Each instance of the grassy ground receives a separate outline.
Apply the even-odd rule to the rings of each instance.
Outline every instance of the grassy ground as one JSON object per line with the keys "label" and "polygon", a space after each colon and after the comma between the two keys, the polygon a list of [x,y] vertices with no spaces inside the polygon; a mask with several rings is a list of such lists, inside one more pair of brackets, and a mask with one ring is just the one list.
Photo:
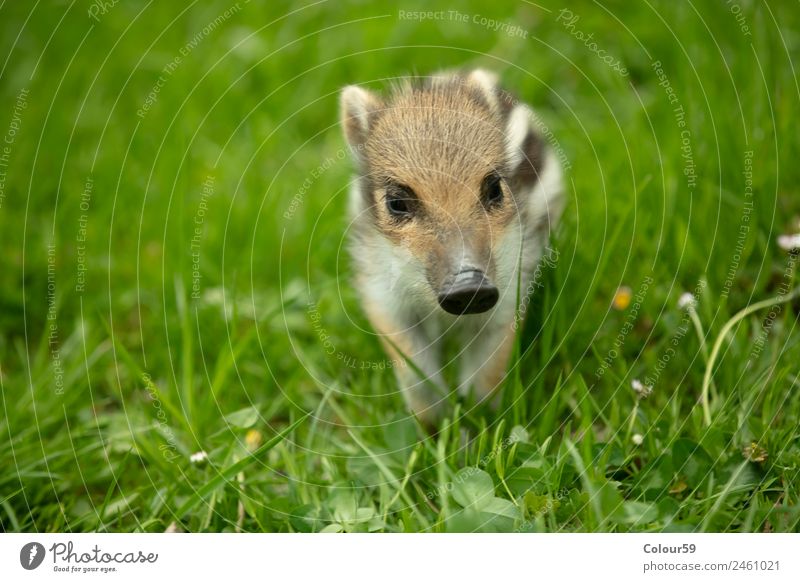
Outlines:
{"label": "grassy ground", "polygon": [[[797,301],[783,301],[800,282],[793,256],[776,245],[778,235],[798,231],[800,93],[795,73],[800,17],[794,2],[591,4],[568,15],[559,4],[464,2],[457,15],[428,3],[212,3],[121,3],[103,10],[92,4],[6,2],[0,9],[0,131],[10,140],[0,167],[0,385],[0,526],[7,531],[235,531],[797,531],[800,527],[800,342]],[[393,77],[461,66],[483,66],[499,71],[508,86],[537,107],[568,167],[570,205],[553,243],[554,253],[528,306],[528,321],[498,414],[460,402],[437,434],[429,437],[405,412],[392,372],[348,285],[349,261],[343,250],[345,195],[351,171],[337,123],[337,89],[349,82],[381,88]],[[415,21],[408,10],[444,10],[438,20]],[[677,305],[684,292],[694,293],[697,309]],[[630,386],[638,378],[653,394],[643,399]],[[494,30],[481,17],[509,25]]]}

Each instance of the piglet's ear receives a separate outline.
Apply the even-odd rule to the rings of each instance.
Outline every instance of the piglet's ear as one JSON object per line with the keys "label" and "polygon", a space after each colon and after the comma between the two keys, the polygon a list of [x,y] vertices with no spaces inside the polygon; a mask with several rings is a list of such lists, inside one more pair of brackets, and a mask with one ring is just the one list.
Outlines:
{"label": "piglet's ear", "polygon": [[505,132],[506,136],[506,154],[509,174],[516,187],[523,188],[530,188],[537,182],[543,165],[544,145],[540,136],[534,128],[535,115],[525,104],[516,104],[507,115]]}
{"label": "piglet's ear", "polygon": [[482,69],[476,69],[467,74],[467,82],[480,91],[488,106],[495,112],[499,111],[500,107],[498,101],[496,90],[498,83],[498,77],[495,73]]}
{"label": "piglet's ear", "polygon": [[379,97],[373,93],[356,86],[351,85],[344,88],[341,93],[340,100],[340,109],[341,121],[345,138],[350,146],[357,155],[362,156],[364,146],[375,119],[375,115],[382,107],[382,103]]}

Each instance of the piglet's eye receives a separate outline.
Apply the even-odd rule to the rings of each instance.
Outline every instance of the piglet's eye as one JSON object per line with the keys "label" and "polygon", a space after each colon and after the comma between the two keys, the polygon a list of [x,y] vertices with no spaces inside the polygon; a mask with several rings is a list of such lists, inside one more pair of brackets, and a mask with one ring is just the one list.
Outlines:
{"label": "piglet's eye", "polygon": [[387,210],[390,216],[397,219],[410,219],[415,213],[418,206],[418,199],[413,190],[406,186],[393,183],[387,186],[385,202]]}
{"label": "piglet's eye", "polygon": [[394,197],[387,197],[387,206],[389,213],[396,216],[401,215],[406,215],[411,213],[410,205],[408,200],[404,198]]}
{"label": "piglet's eye", "polygon": [[497,173],[491,173],[484,178],[481,188],[481,202],[486,209],[490,209],[495,208],[501,205],[504,197],[502,186],[502,179]]}

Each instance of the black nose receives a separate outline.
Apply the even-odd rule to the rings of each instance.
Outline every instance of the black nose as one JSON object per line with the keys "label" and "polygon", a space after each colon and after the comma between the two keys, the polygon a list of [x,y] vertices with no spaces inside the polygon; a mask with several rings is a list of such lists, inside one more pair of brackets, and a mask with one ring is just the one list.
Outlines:
{"label": "black nose", "polygon": [[491,283],[481,271],[471,270],[460,272],[438,297],[439,304],[447,312],[456,315],[482,313],[492,308],[497,302],[499,295],[497,288]]}

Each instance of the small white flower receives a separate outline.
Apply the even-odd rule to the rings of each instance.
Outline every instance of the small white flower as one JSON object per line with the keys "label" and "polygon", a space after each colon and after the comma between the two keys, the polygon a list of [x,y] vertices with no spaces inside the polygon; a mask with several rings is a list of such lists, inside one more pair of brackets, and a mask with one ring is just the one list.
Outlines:
{"label": "small white flower", "polygon": [[696,300],[693,294],[688,292],[684,292],[680,297],[677,304],[680,309],[694,309],[696,305]]}
{"label": "small white flower", "polygon": [[644,384],[638,379],[633,379],[631,382],[631,387],[636,394],[641,398],[647,398],[652,392],[652,387]]}
{"label": "small white flower", "polygon": [[199,464],[204,462],[208,459],[208,455],[206,451],[198,451],[190,456],[190,462],[195,464]]}
{"label": "small white flower", "polygon": [[643,435],[637,433],[632,435],[632,441],[634,445],[638,446],[642,445],[643,441]]}
{"label": "small white flower", "polygon": [[777,242],[779,247],[784,250],[790,252],[796,250],[800,250],[800,233],[796,234],[790,235],[782,235],[778,237]]}

